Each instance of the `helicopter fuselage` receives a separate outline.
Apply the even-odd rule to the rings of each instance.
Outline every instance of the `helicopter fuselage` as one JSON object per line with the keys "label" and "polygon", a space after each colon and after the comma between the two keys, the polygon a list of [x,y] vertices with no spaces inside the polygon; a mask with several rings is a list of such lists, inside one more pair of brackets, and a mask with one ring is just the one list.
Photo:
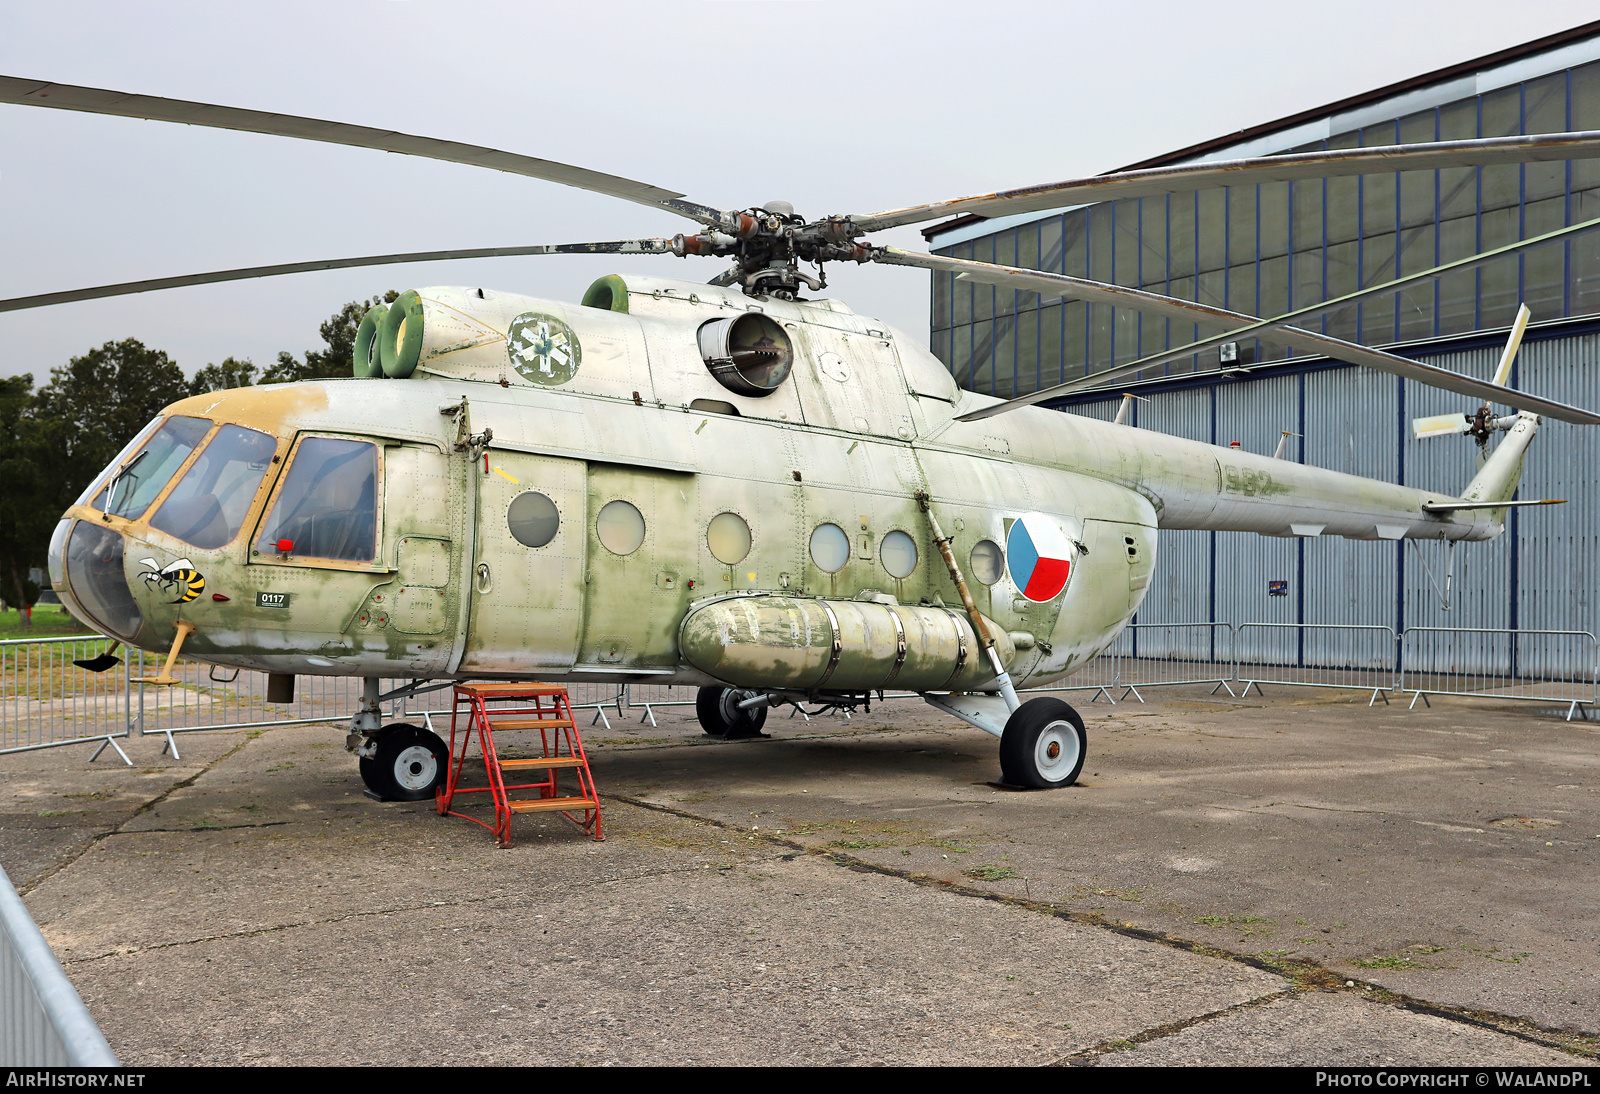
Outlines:
{"label": "helicopter fuselage", "polygon": [[[872,687],[917,671],[915,690],[977,689],[993,679],[969,645],[974,638],[917,496],[925,494],[1018,685],[1056,680],[1089,662],[1127,626],[1150,584],[1159,527],[1369,538],[1485,539],[1501,531],[1500,511],[1426,512],[1423,503],[1443,496],[1073,415],[1025,408],[997,421],[961,423],[954,416],[988,400],[960,389],[935,357],[892,329],[831,301],[754,301],[732,290],[660,280],[606,278],[578,306],[479,289],[423,289],[413,300],[411,328],[386,329],[389,356],[412,355],[396,376],[219,390],[170,405],[63,517],[50,548],[52,579],[70,610],[87,624],[145,650],[167,651],[180,619],[194,626],[182,652],[203,661],[279,674],[425,678],[488,676],[810,689]],[[754,315],[770,334],[744,348],[707,336]],[[739,377],[760,376],[782,350],[790,367],[766,390]],[[947,676],[923,664],[943,651],[958,658]]]}

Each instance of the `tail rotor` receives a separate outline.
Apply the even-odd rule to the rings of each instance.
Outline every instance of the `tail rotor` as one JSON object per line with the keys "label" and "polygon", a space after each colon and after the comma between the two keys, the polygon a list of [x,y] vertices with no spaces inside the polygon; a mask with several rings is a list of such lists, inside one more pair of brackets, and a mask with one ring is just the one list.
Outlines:
{"label": "tail rotor", "polygon": [[[1487,443],[1492,433],[1510,430],[1520,420],[1517,414],[1497,415],[1491,403],[1485,401],[1474,414],[1454,413],[1415,418],[1412,422],[1414,437],[1419,440],[1441,436],[1464,434],[1472,436],[1478,447],[1478,462],[1480,466],[1488,459]],[[1510,392],[1509,382],[1514,362],[1531,316],[1531,310],[1525,303],[1520,306],[1491,383]]]}

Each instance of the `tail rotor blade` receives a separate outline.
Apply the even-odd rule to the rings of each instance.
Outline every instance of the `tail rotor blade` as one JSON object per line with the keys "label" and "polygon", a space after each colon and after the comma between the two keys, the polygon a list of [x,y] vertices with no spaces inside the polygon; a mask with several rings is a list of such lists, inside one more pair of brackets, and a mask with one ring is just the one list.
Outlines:
{"label": "tail rotor blade", "polygon": [[1461,413],[1455,413],[1415,418],[1412,423],[1414,438],[1418,440],[1439,436],[1456,435],[1467,433],[1471,426],[1471,417]]}
{"label": "tail rotor blade", "polygon": [[1497,367],[1492,381],[1496,386],[1507,387],[1512,367],[1531,316],[1531,310],[1524,302],[1520,307],[1513,324],[1507,344]]}

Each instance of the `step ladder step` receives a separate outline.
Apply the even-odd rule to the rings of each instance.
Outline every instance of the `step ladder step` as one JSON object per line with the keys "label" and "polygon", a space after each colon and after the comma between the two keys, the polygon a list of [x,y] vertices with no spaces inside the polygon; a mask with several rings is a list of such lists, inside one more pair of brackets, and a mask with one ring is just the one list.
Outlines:
{"label": "step ladder step", "polygon": [[582,797],[569,797],[565,798],[552,798],[523,801],[512,801],[507,803],[511,811],[518,813],[541,811],[569,811],[583,809],[598,809],[598,804],[594,800]]}
{"label": "step ladder step", "polygon": [[573,768],[584,767],[584,760],[579,757],[550,757],[539,759],[518,759],[500,760],[499,765],[502,769]]}
{"label": "step ladder step", "polygon": [[556,685],[536,683],[495,682],[458,685],[455,689],[457,693],[475,695],[500,699],[564,694],[566,689],[563,685]]}
{"label": "step ladder step", "polygon": [[506,719],[490,718],[491,729],[498,730],[546,729],[571,727],[573,723],[568,719]]}

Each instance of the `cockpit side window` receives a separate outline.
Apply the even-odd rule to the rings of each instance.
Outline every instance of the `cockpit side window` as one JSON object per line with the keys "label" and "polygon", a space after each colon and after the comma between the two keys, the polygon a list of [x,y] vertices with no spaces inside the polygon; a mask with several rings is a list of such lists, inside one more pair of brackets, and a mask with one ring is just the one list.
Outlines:
{"label": "cockpit side window", "polygon": [[273,436],[232,424],[221,427],[151,519],[151,526],[201,548],[214,549],[227,545],[238,534],[278,445]]}
{"label": "cockpit side window", "polygon": [[376,446],[369,442],[313,436],[302,438],[297,445],[277,497],[257,539],[256,550],[259,555],[282,555],[355,562],[373,562],[377,552],[377,521],[376,498],[378,463]]}
{"label": "cockpit side window", "polygon": [[142,449],[110,478],[91,504],[107,514],[137,521],[213,427],[212,421],[199,418],[176,416],[166,420]]}

